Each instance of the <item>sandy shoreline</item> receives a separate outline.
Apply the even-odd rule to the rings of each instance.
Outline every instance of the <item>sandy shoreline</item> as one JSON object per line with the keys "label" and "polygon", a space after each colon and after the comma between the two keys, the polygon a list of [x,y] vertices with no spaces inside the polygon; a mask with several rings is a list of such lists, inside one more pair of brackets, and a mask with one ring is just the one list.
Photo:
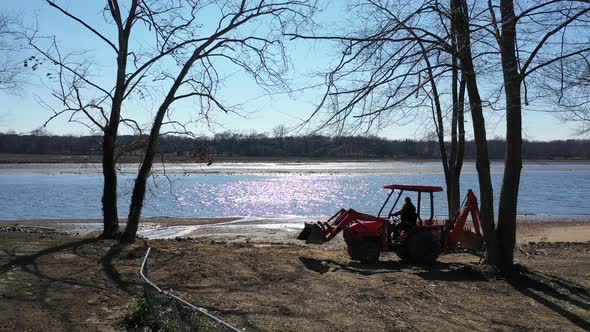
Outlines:
{"label": "sandy shoreline", "polygon": [[[179,238],[200,240],[205,241],[244,242],[300,243],[295,239],[306,221],[325,220],[319,217],[227,218],[187,218],[157,217],[144,219],[140,224],[139,236],[150,239],[170,239]],[[590,241],[590,217],[586,218],[540,219],[527,218],[518,220],[517,229],[517,243],[542,242],[585,242]],[[84,235],[98,233],[102,228],[102,221],[98,219],[38,219],[34,220],[0,220],[0,227],[15,226],[29,228],[37,228],[54,232]],[[124,227],[123,219],[120,226]]]}
{"label": "sandy shoreline", "polygon": [[[510,279],[500,278],[481,263],[478,257],[468,254],[443,255],[433,266],[416,265],[401,261],[392,253],[382,253],[379,263],[368,265],[352,261],[345,251],[344,241],[337,238],[321,246],[303,244],[294,238],[303,220],[292,218],[259,219],[205,218],[153,218],[142,221],[140,235],[171,240],[142,240],[130,245],[122,245],[116,240],[95,239],[94,234],[81,236],[64,235],[54,230],[101,229],[99,219],[16,221],[22,228],[10,226],[14,221],[0,221],[0,331],[126,331],[125,317],[145,289],[137,273],[149,245],[152,249],[149,259],[149,279],[163,289],[170,290],[193,304],[200,306],[233,325],[245,330],[292,331],[368,330],[372,331],[423,330],[452,331],[461,330],[494,331],[498,330],[589,331],[590,218],[584,221],[567,220],[553,221],[528,219],[518,224],[515,273]],[[464,308],[479,308],[475,316]],[[46,228],[37,232],[27,226]],[[189,242],[174,237],[193,238]],[[421,308],[429,308],[427,316]]]}
{"label": "sandy shoreline", "polygon": [[[128,331],[125,318],[137,304],[146,288],[137,274],[148,245],[152,248],[148,263],[148,276],[152,282],[245,331],[433,331],[587,331],[590,324],[589,297],[590,243],[541,243],[519,246],[515,253],[516,271],[509,279],[500,277],[479,263],[479,257],[467,254],[443,255],[433,266],[420,266],[401,261],[392,253],[384,253],[377,264],[365,265],[351,260],[342,247],[329,250],[325,246],[248,243],[232,244],[215,242],[150,240],[122,246],[115,240],[98,240],[92,237],[0,232],[0,331]],[[146,295],[150,302],[158,304],[158,311],[176,316],[178,308],[152,291]],[[169,322],[168,314],[161,319]]]}

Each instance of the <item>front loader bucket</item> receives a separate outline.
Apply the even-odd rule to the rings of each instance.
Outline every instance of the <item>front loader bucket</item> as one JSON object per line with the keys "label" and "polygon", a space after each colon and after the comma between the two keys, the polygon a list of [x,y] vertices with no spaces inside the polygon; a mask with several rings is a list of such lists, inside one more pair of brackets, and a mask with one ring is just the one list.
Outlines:
{"label": "front loader bucket", "polygon": [[297,239],[306,241],[306,244],[323,244],[326,239],[321,227],[316,223],[310,223],[306,222],[304,228],[298,236]]}

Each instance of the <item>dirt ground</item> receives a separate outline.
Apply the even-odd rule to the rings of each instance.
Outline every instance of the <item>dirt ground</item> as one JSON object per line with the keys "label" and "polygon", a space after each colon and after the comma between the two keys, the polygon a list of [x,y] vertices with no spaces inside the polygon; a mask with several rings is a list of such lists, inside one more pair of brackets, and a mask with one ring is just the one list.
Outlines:
{"label": "dirt ground", "polygon": [[[551,331],[560,330],[590,330],[590,242],[539,242],[520,245],[516,253],[517,267],[512,278],[500,278],[478,263],[478,258],[467,254],[443,256],[435,266],[415,266],[404,264],[391,254],[383,255],[379,264],[369,266],[351,262],[340,243],[327,247],[274,243],[223,243],[212,241],[143,240],[129,246],[93,238],[54,234],[32,234],[8,231],[0,233],[0,331],[124,331],[123,319],[130,303],[141,296],[142,289],[138,271],[147,244],[153,248],[149,262],[151,279],[165,290],[170,288],[190,301],[215,313],[241,329],[273,331],[335,331],[444,330],[448,331],[527,330]],[[533,237],[543,226],[519,229],[523,235],[539,241],[544,235]]]}

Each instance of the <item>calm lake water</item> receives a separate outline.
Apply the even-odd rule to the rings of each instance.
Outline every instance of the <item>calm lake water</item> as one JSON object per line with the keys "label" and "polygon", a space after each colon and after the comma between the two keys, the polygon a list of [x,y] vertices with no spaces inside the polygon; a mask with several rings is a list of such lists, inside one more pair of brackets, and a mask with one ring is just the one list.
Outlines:
{"label": "calm lake water", "polygon": [[[215,173],[192,173],[185,168],[171,172],[167,177],[157,176],[151,180],[143,215],[147,217],[159,216],[182,217],[279,216],[324,216],[334,214],[340,207],[352,207],[359,211],[376,214],[389,191],[382,189],[385,184],[415,184],[444,186],[444,179],[438,163],[327,163],[301,164],[243,163],[218,165],[213,171],[254,172],[245,174]],[[101,212],[102,176],[93,172],[74,173],[57,167],[46,167],[44,172],[39,171],[43,166],[28,167],[4,166],[0,171],[0,219],[69,218],[100,218]],[[523,214],[565,216],[590,216],[590,164],[553,164],[526,164],[522,176],[518,213]],[[132,186],[133,174],[124,174],[120,176],[119,200],[120,216],[126,216]],[[477,177],[472,164],[467,164],[462,179],[462,193],[471,187],[479,197]],[[496,200],[499,193],[502,175],[501,165],[495,164],[492,169]],[[436,214],[440,216],[446,215],[445,193],[439,193],[435,195]],[[428,203],[422,213],[427,215]]]}

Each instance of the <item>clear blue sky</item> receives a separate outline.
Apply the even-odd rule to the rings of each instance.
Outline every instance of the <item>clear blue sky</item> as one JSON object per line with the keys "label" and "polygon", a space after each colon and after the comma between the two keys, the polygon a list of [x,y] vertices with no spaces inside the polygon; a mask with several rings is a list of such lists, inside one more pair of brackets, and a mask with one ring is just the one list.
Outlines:
{"label": "clear blue sky", "polygon": [[[288,96],[283,94],[266,96],[243,74],[229,68],[221,68],[228,71],[222,74],[229,76],[221,93],[227,104],[241,104],[243,116],[215,114],[213,119],[216,123],[211,129],[198,126],[197,131],[206,134],[228,130],[246,133],[253,131],[270,133],[276,125],[295,126],[310,115],[321,96],[321,88],[310,89]],[[104,47],[97,38],[40,0],[2,1],[0,7],[1,12],[18,13],[30,24],[36,21],[41,32],[46,35],[56,35],[63,50],[89,50],[100,68],[99,80],[107,80],[115,68],[111,65],[115,54]],[[44,87],[39,78],[32,77],[19,95],[0,95],[3,104],[0,131],[28,132],[40,126],[50,115],[49,111],[40,106],[35,97],[50,101],[49,90]],[[316,74],[327,69],[340,52],[331,45],[315,42],[289,42],[289,48],[293,67],[290,73],[295,88],[318,82]],[[575,138],[572,125],[563,123],[550,113],[526,111],[524,115],[524,137],[531,140],[547,140]],[[113,27],[104,23],[101,12],[102,1],[83,1],[65,0],[59,2],[76,14],[96,24],[99,30],[113,37]],[[392,125],[376,134],[389,138],[398,139],[423,139],[425,130],[432,130],[426,115],[423,120],[402,126]],[[327,9],[319,16],[318,21],[322,26],[327,27],[346,24],[348,18],[340,0],[321,1]],[[52,133],[81,135],[89,133],[87,128],[74,124],[68,124],[64,117],[50,123],[47,129]],[[126,112],[137,118],[143,123],[148,123],[155,110],[149,105],[136,103],[128,105]],[[488,112],[488,137],[503,137],[504,123],[500,112]],[[190,103],[181,103],[174,106],[174,114],[184,121],[194,118]],[[465,128],[472,126],[470,120]]]}

